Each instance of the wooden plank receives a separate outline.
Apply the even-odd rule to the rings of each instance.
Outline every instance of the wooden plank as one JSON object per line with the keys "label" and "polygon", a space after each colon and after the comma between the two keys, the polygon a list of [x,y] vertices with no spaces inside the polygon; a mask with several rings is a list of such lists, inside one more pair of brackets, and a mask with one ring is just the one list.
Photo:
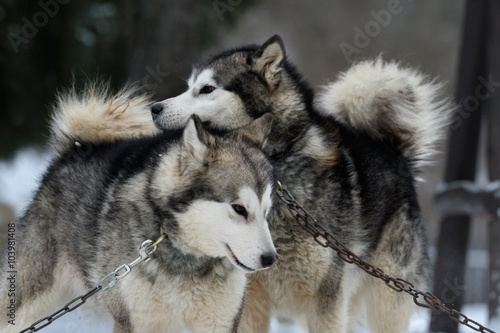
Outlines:
{"label": "wooden plank", "polygon": [[500,181],[494,182],[483,188],[478,187],[475,182],[467,181],[457,181],[448,183],[438,190],[435,200],[436,208],[439,213],[443,215],[449,215],[466,214],[471,216],[486,215],[490,218],[496,218],[500,207]]}

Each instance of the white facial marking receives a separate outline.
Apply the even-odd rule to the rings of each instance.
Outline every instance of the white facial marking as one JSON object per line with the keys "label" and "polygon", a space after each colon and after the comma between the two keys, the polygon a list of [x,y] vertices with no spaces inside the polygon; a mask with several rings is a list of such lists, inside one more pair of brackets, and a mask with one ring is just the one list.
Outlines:
{"label": "white facial marking", "polygon": [[[157,127],[163,129],[176,129],[184,127],[187,121],[192,114],[196,114],[200,117],[202,121],[211,121],[216,127],[219,126],[228,129],[234,129],[245,125],[251,122],[252,118],[247,114],[243,103],[237,94],[224,89],[215,79],[213,70],[209,68],[204,70],[195,77],[191,76],[188,82],[188,90],[180,95],[160,102],[163,106],[163,110],[156,118],[154,122]],[[216,88],[209,93],[200,93],[205,86],[209,85]]]}
{"label": "white facial marking", "polygon": [[[246,207],[249,213],[249,218],[257,219],[261,219],[265,220],[267,212],[272,205],[271,194],[272,186],[268,184],[260,201],[257,195],[254,190],[249,187],[244,187],[240,190],[239,195],[239,199],[245,208]],[[250,215],[250,212],[257,212],[263,216]]]}
{"label": "white facial marking", "polygon": [[[238,193],[238,198],[231,203],[224,203],[205,200],[197,200],[192,203],[186,212],[182,213],[177,216],[181,230],[180,245],[185,246],[187,251],[197,254],[203,254],[215,257],[228,257],[236,267],[248,271],[263,269],[261,255],[277,255],[274,247],[266,219],[266,214],[272,205],[271,194],[272,187],[269,183],[260,201],[254,190],[249,187],[243,187]],[[234,204],[242,205],[246,210],[249,216],[245,217],[236,212],[233,207]]]}
{"label": "white facial marking", "polygon": [[[195,82],[193,77],[189,82],[190,82],[188,90],[188,91],[192,91],[190,92],[195,95],[199,95],[200,90],[206,85],[209,85],[218,88],[217,86],[217,82],[215,81],[213,72],[211,69],[207,69],[203,71],[197,76]],[[210,94],[207,94],[207,98],[208,96]]]}

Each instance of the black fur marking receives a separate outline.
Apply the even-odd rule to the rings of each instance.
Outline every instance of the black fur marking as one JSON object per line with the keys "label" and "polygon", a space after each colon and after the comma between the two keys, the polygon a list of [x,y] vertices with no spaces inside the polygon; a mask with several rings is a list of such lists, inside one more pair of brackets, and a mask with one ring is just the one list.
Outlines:
{"label": "black fur marking", "polygon": [[212,188],[200,181],[195,181],[193,186],[185,190],[183,190],[174,195],[171,196],[168,201],[167,206],[168,211],[175,213],[184,213],[195,200],[200,199],[208,200],[218,202],[224,202],[224,198],[217,197]]}
{"label": "black fur marking", "polygon": [[238,328],[242,317],[245,304],[245,294],[244,294],[241,300],[240,307],[239,305],[238,311],[233,321],[233,326],[231,331],[232,333],[236,333],[238,332]]}
{"label": "black fur marking", "polygon": [[[251,175],[255,175],[255,181],[256,183],[254,187],[257,191],[258,200],[262,200],[267,184],[268,186],[267,180],[272,179],[272,193],[274,192],[275,184],[274,169],[271,168],[267,161],[259,161],[262,164],[256,164],[254,160],[245,152],[247,151],[241,151],[241,153],[244,158],[244,160],[253,172]],[[267,181],[264,183],[261,181],[263,180]],[[263,163],[262,162],[267,162]]]}
{"label": "black fur marking", "polygon": [[156,200],[153,198],[152,189],[153,188],[152,184],[154,173],[150,173],[148,177],[148,184],[146,192],[145,197],[150,208],[153,210],[155,218],[154,221],[156,225],[158,232],[165,226],[167,230],[163,230],[170,236],[174,236],[177,235],[180,229],[178,221],[176,219],[174,214],[166,208],[161,206],[157,204]]}
{"label": "black fur marking", "polygon": [[[256,45],[249,45],[224,51],[201,63],[195,66],[197,73],[201,72],[205,69],[210,68],[212,64],[222,59],[227,58],[233,55],[238,53],[247,54],[254,54],[260,47]],[[250,65],[248,56],[246,59],[246,64]]]}
{"label": "black fur marking", "polygon": [[270,97],[270,93],[268,85],[261,75],[253,71],[251,71],[242,73],[233,79],[225,88],[226,90],[234,92],[239,96],[246,108],[247,113],[253,118],[256,119],[263,115],[263,114],[272,111],[270,103],[269,105]]}
{"label": "black fur marking", "polygon": [[342,281],[340,271],[341,273],[344,265],[345,267],[345,263],[337,257],[335,257],[333,261],[330,265],[329,272],[324,278],[320,284],[317,292],[318,298],[318,307],[322,313],[322,315],[327,315],[335,311],[335,304],[338,299],[340,286]]}
{"label": "black fur marking", "polygon": [[112,295],[117,299],[113,302],[114,306],[110,310],[111,313],[115,321],[114,332],[132,333],[133,328],[130,319],[130,314],[129,310],[118,296]]}
{"label": "black fur marking", "polygon": [[212,278],[216,266],[222,265],[223,258],[216,258],[205,256],[196,256],[189,253],[183,252],[176,247],[173,239],[167,237],[153,254],[155,262],[157,262],[160,270],[159,274],[164,274],[168,276],[180,276],[187,279],[198,278]]}

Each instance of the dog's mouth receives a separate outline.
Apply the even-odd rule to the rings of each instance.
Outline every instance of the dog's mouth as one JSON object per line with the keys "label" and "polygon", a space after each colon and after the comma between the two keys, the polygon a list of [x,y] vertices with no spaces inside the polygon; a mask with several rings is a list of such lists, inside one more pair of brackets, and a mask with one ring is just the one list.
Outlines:
{"label": "dog's mouth", "polygon": [[256,270],[243,264],[236,256],[228,244],[226,243],[225,245],[230,255],[230,258],[240,267],[250,272],[254,272]]}
{"label": "dog's mouth", "polygon": [[[155,127],[164,132],[170,132],[181,131],[183,130],[183,126],[181,125],[182,126],[167,127],[167,128],[162,126],[157,123],[156,119],[157,115],[155,116],[153,116],[153,123],[155,126]],[[202,121],[203,126],[206,127],[212,127],[213,124],[212,121],[206,120],[208,121]]]}

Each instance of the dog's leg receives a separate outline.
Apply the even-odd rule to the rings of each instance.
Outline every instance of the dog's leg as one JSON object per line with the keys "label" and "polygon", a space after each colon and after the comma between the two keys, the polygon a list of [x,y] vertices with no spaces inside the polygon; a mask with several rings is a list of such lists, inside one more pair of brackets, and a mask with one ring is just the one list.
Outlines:
{"label": "dog's leg", "polygon": [[[387,228],[379,243],[378,247],[374,252],[371,260],[373,265],[378,267],[390,276],[404,279],[413,283],[417,289],[426,289],[426,274],[428,266],[428,258],[425,252],[426,245],[422,237],[414,237],[420,233],[424,233],[422,229],[418,229],[418,223],[407,218],[406,211],[403,207],[400,214],[387,224]],[[406,332],[411,317],[416,307],[411,296],[401,292],[397,292],[387,287],[382,280],[370,277],[370,279],[366,279],[365,290],[367,291],[365,297],[368,328],[374,333],[397,333]]]}
{"label": "dog's leg", "polygon": [[349,314],[349,301],[339,295],[339,297],[335,300],[330,308],[330,311],[326,312],[322,304],[313,305],[308,307],[309,310],[307,314],[307,324],[309,333],[327,333],[325,332],[346,333],[348,332]]}
{"label": "dog's leg", "polygon": [[[309,333],[324,333],[328,332],[343,333],[352,333],[351,323],[352,325],[351,314],[351,306],[357,291],[361,288],[363,273],[358,268],[351,265],[342,264],[333,266],[329,274],[323,281],[315,296],[311,298],[308,302],[306,318]],[[335,274],[335,266],[338,271],[342,271],[341,277]],[[337,282],[340,278],[340,283]]]}
{"label": "dog's leg", "polygon": [[45,316],[50,315],[59,305],[64,305],[67,300],[59,298],[80,285],[74,282],[76,268],[69,259],[61,250],[56,238],[50,232],[53,228],[53,215],[47,212],[42,208],[31,207],[25,218],[23,231],[16,229],[15,249],[1,268],[0,305],[2,309],[9,312],[10,316],[3,315],[0,321],[0,332],[18,332]]}
{"label": "dog's leg", "polygon": [[366,275],[363,280],[362,287],[357,290],[357,292],[350,305],[350,315],[349,332],[354,332],[354,328],[360,323],[364,323],[371,333],[380,333],[384,332],[395,333],[405,333],[412,313],[415,307],[411,296],[396,292],[387,287],[383,281],[371,276]]}
{"label": "dog's leg", "polygon": [[[3,282],[0,291],[0,306],[11,314],[0,321],[0,332],[17,332],[28,327],[36,321],[48,315],[56,310],[58,306],[64,305],[68,300],[60,296],[72,295],[77,287],[81,287],[82,281],[75,281],[71,273],[77,270],[68,262],[64,256],[52,256],[42,259],[42,255],[38,256],[30,251],[20,252],[17,272],[10,274],[8,270],[6,275],[2,275]],[[55,261],[57,257],[60,261],[56,264]],[[10,306],[12,311],[8,310]]]}
{"label": "dog's leg", "polygon": [[214,299],[214,303],[209,302],[204,308],[198,308],[197,312],[189,326],[191,333],[202,333],[206,332],[219,333],[236,333],[237,332],[240,317],[239,310],[235,304],[226,298],[222,297],[220,298]]}
{"label": "dog's leg", "polygon": [[415,305],[411,296],[403,293],[396,292],[388,288],[383,281],[373,279],[369,283],[369,288],[366,307],[367,311],[367,323],[371,332],[376,333],[398,333],[407,332],[410,319],[415,309]]}
{"label": "dog's leg", "polygon": [[132,333],[134,332],[131,325],[130,326],[130,322],[121,322],[115,321],[114,324],[113,329],[113,333]]}
{"label": "dog's leg", "polygon": [[255,273],[248,276],[248,281],[245,298],[245,305],[238,331],[240,333],[268,333],[270,329],[271,313],[271,303],[268,295]]}

